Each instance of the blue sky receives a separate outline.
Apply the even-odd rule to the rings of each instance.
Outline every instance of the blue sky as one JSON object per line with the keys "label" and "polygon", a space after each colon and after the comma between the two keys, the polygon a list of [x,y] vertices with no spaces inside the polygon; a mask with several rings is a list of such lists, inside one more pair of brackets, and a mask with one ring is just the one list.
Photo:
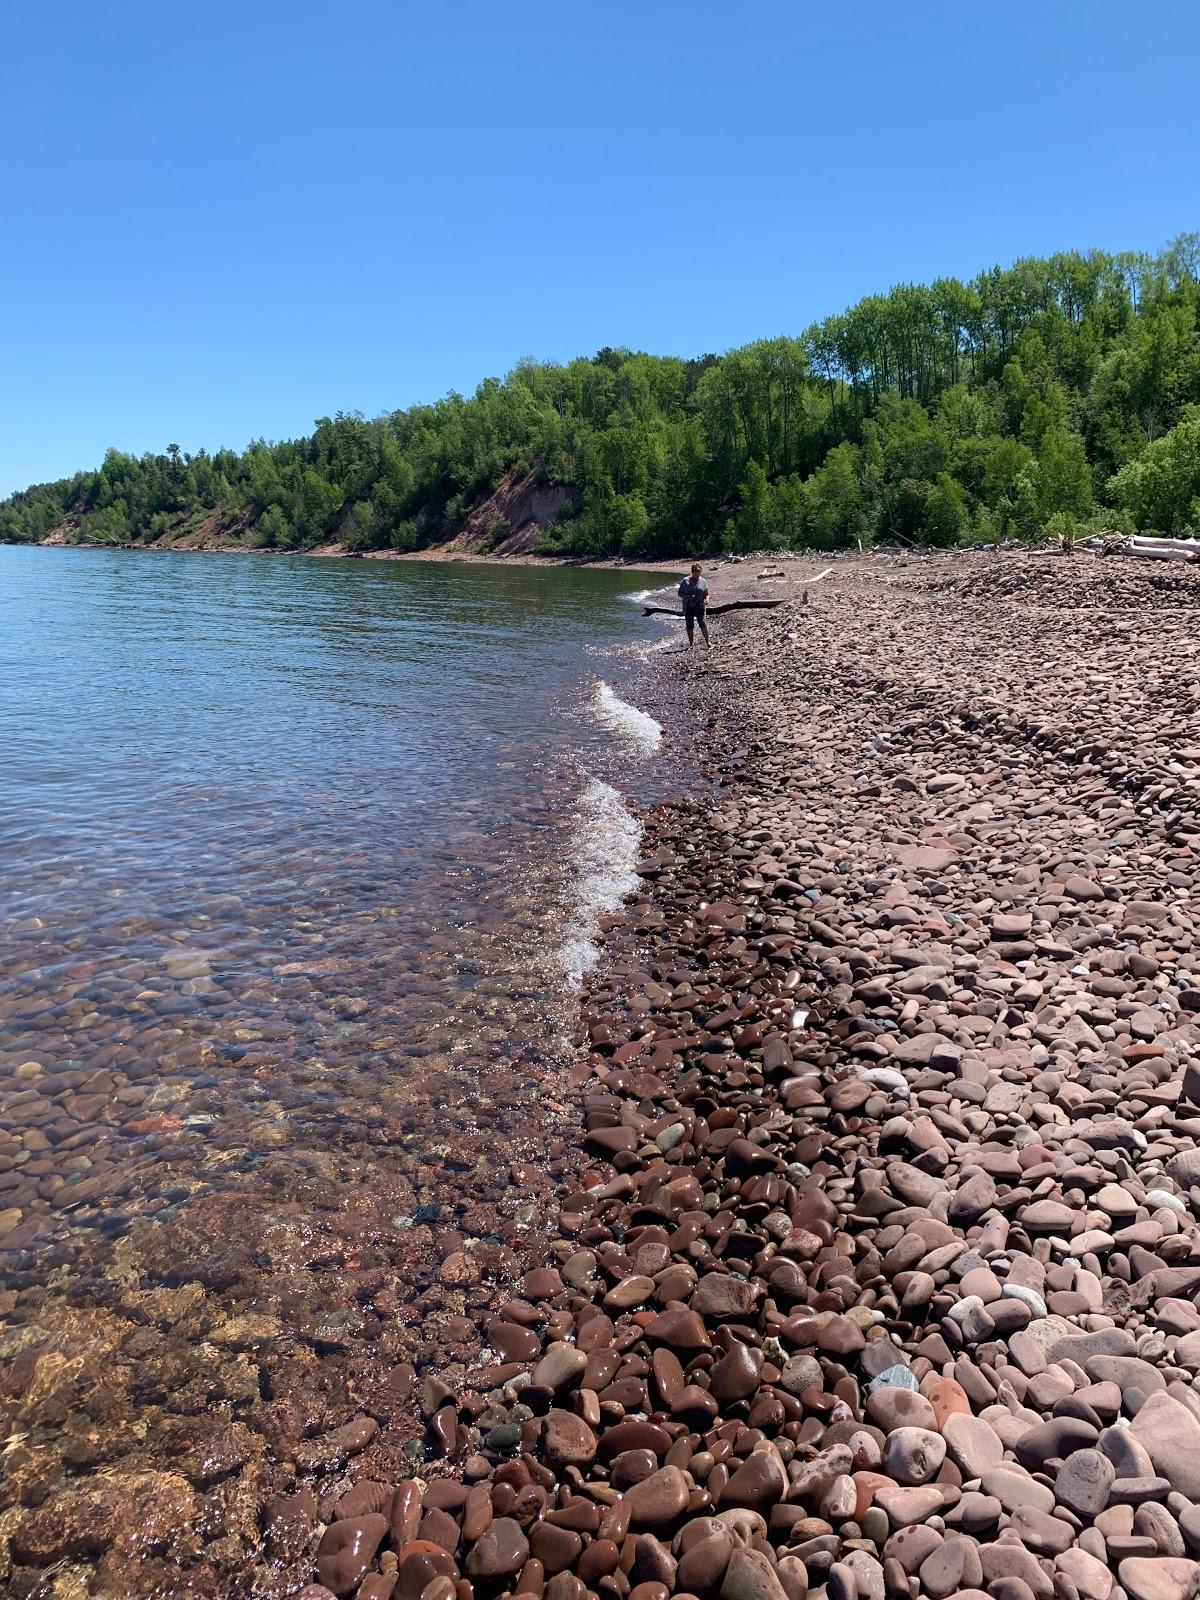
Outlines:
{"label": "blue sky", "polygon": [[1175,0],[1138,9],[1104,0],[1008,0],[1003,4],[625,3],[409,3],[216,0],[190,5],[52,0],[5,9],[0,25],[0,493],[98,463],[109,444],[138,453],[177,441],[189,450],[297,435],[338,408],[375,413],[473,386],[526,356],[567,359],[611,343],[690,356],[802,327],[872,291],[1066,247],[1153,248],[1200,224],[1200,98],[1194,89],[1200,10]]}

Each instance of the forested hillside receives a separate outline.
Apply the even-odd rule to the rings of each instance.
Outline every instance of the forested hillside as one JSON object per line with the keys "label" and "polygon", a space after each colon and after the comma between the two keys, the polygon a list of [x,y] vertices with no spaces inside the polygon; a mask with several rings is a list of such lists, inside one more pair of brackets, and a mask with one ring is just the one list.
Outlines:
{"label": "forested hillside", "polygon": [[941,545],[1093,526],[1180,532],[1200,527],[1200,235],[1190,233],[1158,255],[1060,254],[982,273],[968,284],[952,278],[872,296],[803,332],[692,360],[607,349],[565,365],[522,362],[503,381],[488,378],[469,399],[456,395],[370,420],[354,414],[321,419],[306,439],[187,456],[176,446],[137,458],[112,448],[99,469],[17,493],[0,505],[0,539],[121,542],[232,542],[292,550],[334,541],[353,549],[419,549],[443,542],[468,527],[488,546],[511,533],[503,515],[487,523],[488,497],[501,485],[560,485],[561,493],[537,497],[556,519],[538,529],[537,548],[553,553],[641,557],[776,546],[841,547],[875,540]]}

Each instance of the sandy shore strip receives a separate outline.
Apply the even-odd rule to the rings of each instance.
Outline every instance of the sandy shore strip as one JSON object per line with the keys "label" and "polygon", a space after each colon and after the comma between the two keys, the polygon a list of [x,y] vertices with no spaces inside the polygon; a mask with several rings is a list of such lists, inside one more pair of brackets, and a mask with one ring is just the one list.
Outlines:
{"label": "sandy shore strip", "polygon": [[[781,610],[719,620],[711,653],[649,655],[641,706],[691,751],[696,791],[644,818],[639,890],[603,926],[604,958],[583,992],[576,1068],[589,1164],[562,1196],[556,1234],[487,1326],[496,1361],[472,1388],[420,1373],[407,1403],[422,1409],[430,1458],[402,1483],[375,1472],[375,1436],[393,1398],[363,1393],[361,1412],[311,1450],[327,1469],[266,1509],[264,1546],[246,1592],[319,1600],[491,1600],[504,1594],[599,1600],[904,1600],[1188,1600],[1200,1590],[1200,968],[1200,572],[1113,559],[988,554],[944,560],[790,561],[779,580],[746,566],[721,575],[721,596],[781,594]],[[15,1555],[35,1540],[36,1510],[9,1532]]]}

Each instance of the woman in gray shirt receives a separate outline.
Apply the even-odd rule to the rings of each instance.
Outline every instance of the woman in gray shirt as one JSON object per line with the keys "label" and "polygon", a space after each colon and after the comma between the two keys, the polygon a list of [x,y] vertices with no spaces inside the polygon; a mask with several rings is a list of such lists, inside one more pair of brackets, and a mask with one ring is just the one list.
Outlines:
{"label": "woman in gray shirt", "polygon": [[698,623],[706,648],[710,648],[705,616],[708,593],[708,586],[699,563],[694,563],[691,568],[690,576],[681,582],[677,591],[683,602],[683,610],[689,649],[694,646],[694,626]]}

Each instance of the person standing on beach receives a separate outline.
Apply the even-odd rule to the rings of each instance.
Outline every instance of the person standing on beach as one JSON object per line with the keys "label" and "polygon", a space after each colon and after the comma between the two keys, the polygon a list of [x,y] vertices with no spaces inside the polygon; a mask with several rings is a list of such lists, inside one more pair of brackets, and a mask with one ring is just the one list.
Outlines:
{"label": "person standing on beach", "polygon": [[683,602],[683,610],[689,649],[694,646],[694,626],[698,623],[706,649],[710,647],[705,617],[708,594],[708,586],[699,563],[694,563],[691,568],[690,576],[681,582],[677,591]]}

